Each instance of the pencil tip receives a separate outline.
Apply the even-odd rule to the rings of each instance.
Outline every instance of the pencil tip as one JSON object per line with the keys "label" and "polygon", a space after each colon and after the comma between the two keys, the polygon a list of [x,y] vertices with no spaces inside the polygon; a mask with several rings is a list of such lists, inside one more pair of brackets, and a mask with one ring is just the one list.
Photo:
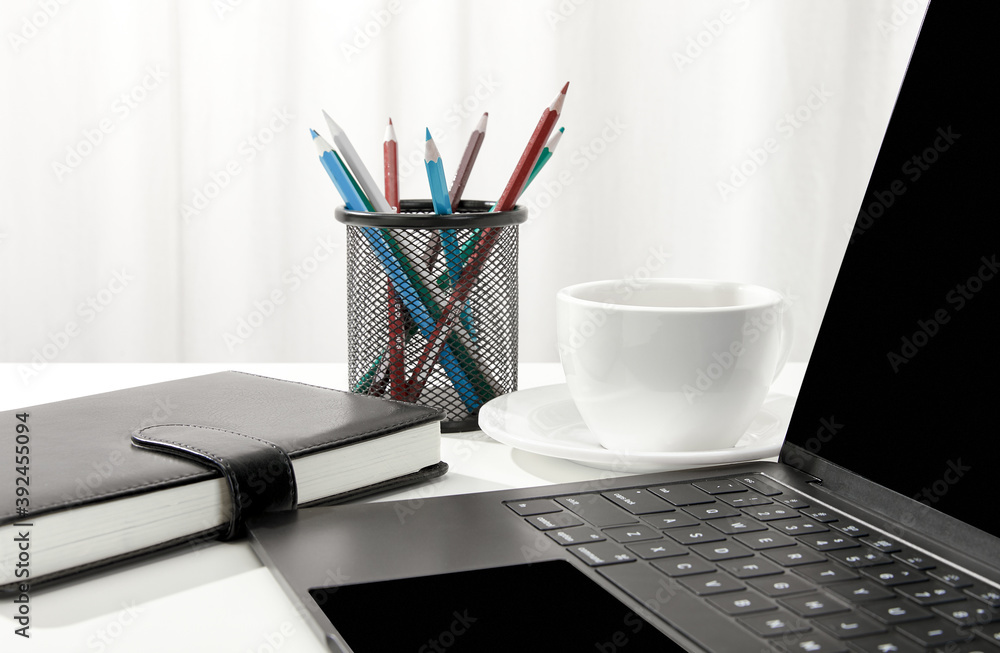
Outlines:
{"label": "pencil tip", "polygon": [[312,138],[314,139],[318,137],[319,136],[318,132],[317,132],[311,128],[309,130]]}
{"label": "pencil tip", "polygon": [[485,132],[488,118],[488,112],[485,111],[477,125],[476,130],[480,132]]}
{"label": "pencil tip", "polygon": [[429,128],[425,128],[426,134],[425,140],[428,141],[432,140],[432,137],[430,131],[429,133]]}
{"label": "pencil tip", "polygon": [[567,81],[563,88],[562,87],[561,93],[564,94],[566,93],[569,85],[569,81]]}
{"label": "pencil tip", "polygon": [[393,125],[392,120],[390,116],[388,121],[389,125]]}
{"label": "pencil tip", "polygon": [[560,127],[559,130],[560,133],[563,133],[565,129],[564,127]]}
{"label": "pencil tip", "polygon": [[341,128],[337,124],[329,115],[324,109],[322,112],[330,130],[333,137],[335,137],[342,132]]}

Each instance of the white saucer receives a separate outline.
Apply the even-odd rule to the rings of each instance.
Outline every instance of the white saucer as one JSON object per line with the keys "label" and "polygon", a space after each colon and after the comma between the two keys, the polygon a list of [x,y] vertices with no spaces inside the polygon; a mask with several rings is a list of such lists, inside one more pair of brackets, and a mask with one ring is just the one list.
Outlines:
{"label": "white saucer", "polygon": [[781,418],[768,408],[769,404],[789,399],[783,395],[770,395],[748,430],[734,447],[707,451],[661,452],[633,452],[608,450],[599,444],[596,437],[584,424],[565,383],[518,391],[493,399],[480,408],[479,425],[485,433],[500,442],[525,451],[571,460],[592,467],[620,472],[639,473],[674,470],[696,467],[749,461],[777,456],[784,437]]}

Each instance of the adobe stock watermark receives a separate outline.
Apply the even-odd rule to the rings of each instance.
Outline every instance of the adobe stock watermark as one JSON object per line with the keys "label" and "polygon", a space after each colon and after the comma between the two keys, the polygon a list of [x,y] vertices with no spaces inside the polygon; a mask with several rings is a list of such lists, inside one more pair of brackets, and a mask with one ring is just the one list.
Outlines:
{"label": "adobe stock watermark", "polygon": [[417,653],[443,653],[455,645],[459,638],[467,632],[474,623],[479,619],[469,615],[468,609],[464,609],[460,613],[457,609],[452,612],[452,622],[436,636],[430,639],[417,649]]}
{"label": "adobe stock watermark", "polygon": [[245,166],[251,164],[263,150],[273,142],[278,134],[282,133],[295,117],[284,108],[273,108],[271,117],[264,126],[238,144],[234,156],[230,157],[224,166],[210,173],[207,180],[191,195],[191,200],[182,204],[180,210],[181,219],[188,225],[194,218],[200,216],[220,194],[226,188],[245,170]]}
{"label": "adobe stock watermark", "polygon": [[[846,426],[842,423],[838,422],[836,416],[832,415],[820,418],[818,425],[813,435],[808,438],[802,445],[802,449],[811,454],[818,454],[821,449],[838,435]],[[785,461],[796,467],[800,467],[806,463],[804,456],[796,449],[790,448],[785,455]]]}
{"label": "adobe stock watermark", "polygon": [[[724,203],[735,192],[745,186],[754,175],[769,162],[780,149],[782,141],[776,136],[766,138],[759,147],[751,147],[746,150],[747,156],[739,163],[731,166],[728,178],[716,182],[716,186]],[[793,110],[786,113],[775,122],[774,131],[786,141],[790,139],[824,107],[833,95],[822,83],[817,86],[812,86],[806,99]]]}
{"label": "adobe stock watermark", "polygon": [[123,609],[114,618],[99,629],[87,639],[87,646],[88,650],[104,651],[113,646],[114,642],[131,626],[135,623],[137,617],[143,613],[144,609],[138,607],[133,600],[132,605],[122,604]]}
{"label": "adobe stock watermark", "polygon": [[[79,476],[74,480],[72,493],[64,492],[61,496],[62,501],[69,503],[94,496],[105,483],[116,473],[121,469],[125,462],[125,451],[131,448],[130,442],[126,440],[118,447],[114,447],[103,461],[91,463],[85,474]],[[147,416],[131,427],[130,433],[158,424],[166,423],[179,407],[168,397],[158,397],[154,400]]]}
{"label": "adobe stock watermark", "polygon": [[561,24],[565,22],[574,15],[578,8],[590,1],[588,0],[560,0],[555,10],[549,9],[545,10],[544,14],[545,18],[548,23],[551,30],[555,31]]}
{"label": "adobe stock watermark", "polygon": [[890,35],[897,32],[913,17],[923,13],[926,9],[926,2],[921,2],[917,0],[902,0],[904,1],[894,3],[888,16],[880,17],[876,22],[876,26],[884,39],[888,39]]}
{"label": "adobe stock watermark", "polygon": [[61,12],[63,7],[69,4],[70,0],[36,0],[38,9],[29,14],[22,17],[18,31],[9,31],[7,37],[10,45],[15,54],[19,53],[23,47],[40,34]]}
{"label": "adobe stock watermark", "polygon": [[695,374],[693,383],[684,384],[681,388],[688,403],[692,404],[710,390],[715,383],[726,375],[737,363],[746,350],[746,345],[755,343],[768,331],[782,324],[784,314],[789,311],[798,298],[787,293],[777,306],[765,308],[759,315],[752,315],[742,326],[740,339],[732,341],[726,349],[712,353],[713,361],[704,368],[698,369]]}
{"label": "adobe stock watermark", "polygon": [[[648,248],[644,261],[629,274],[614,284],[612,291],[618,300],[623,303],[628,301],[636,291],[640,290],[655,278],[654,273],[661,269],[673,255],[661,245],[655,245]],[[614,302],[609,302],[589,311],[586,319],[575,324],[567,339],[559,344],[559,354],[563,356],[575,353],[607,323],[608,316],[613,312],[618,304]]]}
{"label": "adobe stock watermark", "polygon": [[292,623],[286,621],[281,623],[278,629],[272,631],[262,636],[260,644],[246,648],[243,653],[276,653],[285,647],[289,640],[296,635],[296,631]]}
{"label": "adobe stock watermark", "polygon": [[43,372],[51,362],[55,361],[86,328],[95,322],[98,318],[135,279],[124,267],[114,272],[104,287],[77,304],[74,318],[66,321],[63,326],[47,333],[47,342],[32,349],[29,363],[18,365],[17,370],[23,384],[26,385]]}
{"label": "adobe stock watermark", "polygon": [[348,41],[340,42],[340,49],[346,61],[350,62],[372,44],[392,22],[395,17],[402,11],[402,0],[389,0],[384,8],[372,10],[370,14],[370,19],[359,25],[355,25],[353,29],[353,37]]}
{"label": "adobe stock watermark", "polygon": [[961,458],[946,461],[946,467],[940,478],[934,481],[928,486],[923,488],[912,496],[913,499],[932,507],[946,495],[954,485],[958,484],[973,468],[962,463]]}
{"label": "adobe stock watermark", "polygon": [[298,291],[308,279],[314,275],[323,263],[331,259],[338,247],[332,235],[317,238],[317,243],[311,253],[284,271],[280,276],[281,284],[273,289],[262,298],[253,302],[253,308],[247,313],[236,318],[236,325],[234,331],[225,331],[221,335],[228,351],[232,353],[254,335],[280,307],[284,305],[290,295]]}
{"label": "adobe stock watermark", "polygon": [[[479,75],[473,91],[451,105],[445,112],[443,118],[447,128],[431,124],[428,128],[437,145],[447,142],[464,120],[479,117],[485,108],[486,102],[502,85],[491,72]],[[418,146],[413,147],[405,154],[400,154],[398,164],[399,179],[404,179],[417,172],[421,175],[425,174],[424,158],[424,143],[422,139]]]}
{"label": "adobe stock watermark", "polygon": [[[572,169],[564,168],[554,175],[543,169],[538,178],[517,202],[526,207],[533,219],[521,226],[521,230],[533,228],[538,222],[538,216],[544,213],[565,190],[578,181],[573,171],[582,174],[609,150],[610,146],[619,139],[628,127],[619,116],[606,118],[599,131],[590,140],[574,149],[567,158]],[[552,157],[561,157],[558,148]]]}
{"label": "adobe stock watermark", "polygon": [[52,160],[51,167],[56,177],[60,183],[90,157],[115,129],[124,122],[161,86],[168,75],[160,63],[147,65],[141,78],[112,102],[109,109],[110,115],[99,120],[96,125],[83,129],[81,134],[82,138],[74,144],[67,146],[65,156],[60,160]]}
{"label": "adobe stock watermark", "polygon": [[897,375],[904,366],[913,360],[951,320],[954,314],[964,309],[983,289],[986,283],[994,279],[1000,269],[1000,262],[997,258],[997,254],[979,257],[979,265],[974,274],[950,289],[945,295],[946,306],[939,308],[926,318],[921,318],[916,321],[916,328],[913,333],[901,337],[899,348],[887,352],[887,361]]}
{"label": "adobe stock watermark", "polygon": [[225,20],[227,16],[245,3],[245,0],[212,0],[212,8],[220,21]]}
{"label": "adobe stock watermark", "polygon": [[751,5],[751,0],[734,0],[733,3],[739,11],[735,12],[729,9],[723,9],[717,16],[702,21],[702,29],[689,37],[681,50],[675,50],[672,55],[673,60],[678,70],[682,72],[710,49],[726,31],[728,27],[734,24],[742,13],[746,11]]}
{"label": "adobe stock watermark", "polygon": [[[886,189],[873,191],[871,201],[861,209],[855,221],[844,223],[844,232],[850,235],[850,243],[869,230],[895,203],[897,198],[907,193],[908,187],[903,178],[897,178],[892,181]],[[912,184],[924,176],[940,158],[946,152],[961,138],[961,134],[954,131],[953,126],[938,128],[932,141],[925,149],[905,160],[900,168],[901,175]]]}

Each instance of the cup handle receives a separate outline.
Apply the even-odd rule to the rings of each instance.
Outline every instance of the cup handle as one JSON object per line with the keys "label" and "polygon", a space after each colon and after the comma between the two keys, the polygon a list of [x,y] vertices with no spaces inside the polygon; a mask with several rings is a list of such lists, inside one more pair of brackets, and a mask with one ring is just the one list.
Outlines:
{"label": "cup handle", "polygon": [[790,355],[793,338],[794,324],[790,303],[783,297],[779,307],[781,315],[781,323],[780,342],[781,352],[776,370],[772,381],[772,385],[780,375]]}

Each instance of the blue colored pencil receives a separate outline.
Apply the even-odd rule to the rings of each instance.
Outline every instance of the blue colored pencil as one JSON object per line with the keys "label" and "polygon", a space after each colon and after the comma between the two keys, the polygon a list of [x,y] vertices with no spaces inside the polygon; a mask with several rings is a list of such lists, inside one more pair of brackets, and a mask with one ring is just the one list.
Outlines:
{"label": "blue colored pencil", "polygon": [[336,156],[331,145],[320,135],[314,130],[310,129],[311,134],[321,162],[345,203],[346,209],[354,211],[368,211],[365,203],[355,187],[343,165]]}

